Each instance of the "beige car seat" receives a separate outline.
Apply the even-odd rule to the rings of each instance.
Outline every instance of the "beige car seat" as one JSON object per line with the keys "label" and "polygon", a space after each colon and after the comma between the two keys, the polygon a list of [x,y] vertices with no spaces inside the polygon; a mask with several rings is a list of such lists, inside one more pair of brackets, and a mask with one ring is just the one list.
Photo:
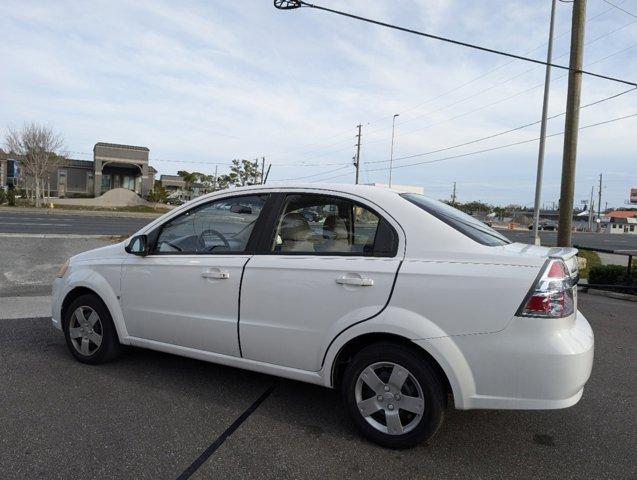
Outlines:
{"label": "beige car seat", "polygon": [[327,252],[350,252],[350,246],[348,240],[348,232],[346,224],[344,220],[336,215],[333,214],[326,217],[323,226],[323,236],[326,239],[319,250]]}
{"label": "beige car seat", "polygon": [[284,216],[280,229],[280,235],[282,242],[280,251],[285,252],[314,252],[314,247],[313,234],[308,222],[300,213],[289,213]]}

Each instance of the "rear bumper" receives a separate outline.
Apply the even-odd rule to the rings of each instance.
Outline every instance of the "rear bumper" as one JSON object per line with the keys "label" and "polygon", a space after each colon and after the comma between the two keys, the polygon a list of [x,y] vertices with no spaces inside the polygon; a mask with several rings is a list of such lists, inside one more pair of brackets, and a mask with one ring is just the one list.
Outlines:
{"label": "rear bumper", "polygon": [[[492,334],[446,337],[453,342],[456,358],[448,362],[448,368],[464,372],[456,377],[460,380],[454,391],[454,399],[458,409],[555,409],[569,407],[578,402],[582,395],[584,386],[590,376],[593,361],[594,339],[592,329],[583,315],[578,311],[574,318],[557,320],[525,318],[515,318],[505,330]],[[552,325],[551,321],[560,323],[559,327]]]}

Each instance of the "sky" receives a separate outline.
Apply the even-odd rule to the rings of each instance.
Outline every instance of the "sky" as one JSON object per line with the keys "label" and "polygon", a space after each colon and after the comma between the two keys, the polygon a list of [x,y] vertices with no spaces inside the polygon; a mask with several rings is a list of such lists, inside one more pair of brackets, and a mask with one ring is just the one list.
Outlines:
{"label": "sky", "polygon": [[[216,1],[147,1],[43,2],[3,0],[0,5],[0,131],[34,120],[51,126],[65,137],[66,150],[71,158],[91,159],[93,145],[98,141],[148,146],[151,163],[160,173],[173,174],[179,169],[224,174],[233,158],[264,158],[272,165],[268,183],[283,180],[353,183],[356,125],[362,124],[361,182],[387,183],[393,117],[396,113],[393,183],[422,186],[433,198],[448,198],[456,181],[458,200],[532,206],[537,164],[539,124],[495,135],[540,120],[545,67],[391,30],[309,8],[277,11],[269,0]],[[546,58],[550,0],[401,0],[315,0],[317,4],[395,24],[542,60]],[[630,187],[637,187],[637,116],[579,130],[575,205],[588,198],[601,173],[605,177],[601,203],[620,208],[628,198]],[[611,0],[629,14],[601,0],[588,0],[584,58],[584,69],[637,82],[637,0]],[[551,80],[548,135],[541,200],[549,206],[559,198],[567,81],[564,71],[553,69]],[[582,109],[579,123],[583,127],[637,113],[637,90]],[[553,62],[567,66],[570,37],[571,3],[557,3]],[[582,106],[624,92],[632,87],[620,83],[584,76]]]}

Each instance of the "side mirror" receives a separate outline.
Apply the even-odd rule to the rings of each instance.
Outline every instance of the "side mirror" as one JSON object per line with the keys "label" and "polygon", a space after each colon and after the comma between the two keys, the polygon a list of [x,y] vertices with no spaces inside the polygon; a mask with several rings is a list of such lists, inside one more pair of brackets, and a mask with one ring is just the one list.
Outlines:
{"label": "side mirror", "polygon": [[128,253],[140,256],[144,256],[148,255],[148,244],[147,235],[139,235],[132,238],[126,246],[124,250]]}

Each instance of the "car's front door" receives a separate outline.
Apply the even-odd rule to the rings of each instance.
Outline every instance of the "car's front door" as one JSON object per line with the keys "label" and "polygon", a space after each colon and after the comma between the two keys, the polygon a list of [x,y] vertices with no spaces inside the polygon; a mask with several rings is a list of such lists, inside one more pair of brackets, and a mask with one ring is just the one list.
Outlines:
{"label": "car's front door", "polygon": [[286,195],[277,218],[272,222],[272,234],[264,238],[261,254],[253,257],[246,265],[242,287],[239,329],[243,356],[249,359],[311,371],[320,371],[324,352],[330,341],[349,325],[372,317],[382,310],[389,298],[402,255],[398,254],[398,234],[388,221],[369,207],[344,197],[307,193]]}
{"label": "car's front door", "polygon": [[243,268],[250,257],[260,216],[268,196],[255,194],[222,198],[197,206],[166,222],[156,233],[150,254],[144,257],[132,255],[124,261],[122,276],[122,303],[124,317],[129,336],[222,354],[239,356],[237,333],[239,294]]}

